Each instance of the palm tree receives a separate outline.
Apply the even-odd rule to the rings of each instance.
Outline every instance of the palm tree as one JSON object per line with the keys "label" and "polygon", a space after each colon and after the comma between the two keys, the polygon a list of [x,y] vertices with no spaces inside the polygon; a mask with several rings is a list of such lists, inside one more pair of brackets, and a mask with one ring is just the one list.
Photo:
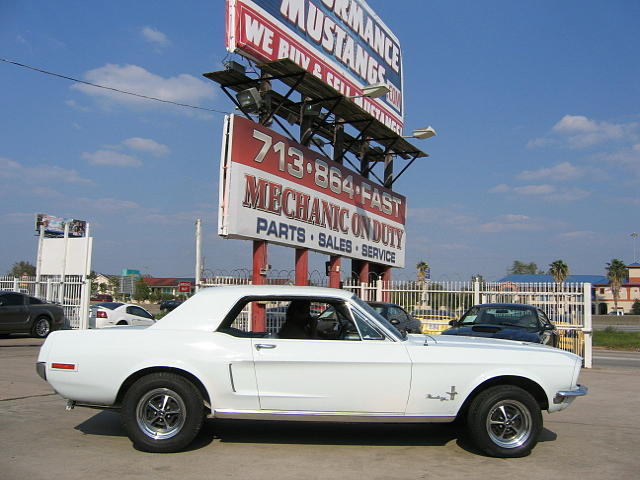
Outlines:
{"label": "palm tree", "polygon": [[614,309],[618,311],[618,301],[621,285],[626,280],[628,273],[626,265],[620,259],[614,259],[609,263],[607,263],[607,277],[609,280],[614,300]]}
{"label": "palm tree", "polygon": [[426,303],[426,296],[425,281],[427,277],[427,273],[429,270],[429,264],[423,261],[419,261],[416,266],[417,272],[417,278],[420,285],[421,295],[420,302],[421,300],[421,306],[424,306]]}
{"label": "palm tree", "polygon": [[557,260],[550,264],[550,268],[548,273],[553,277],[555,283],[560,284],[564,282],[569,275],[569,267],[563,260]]}
{"label": "palm tree", "polygon": [[416,265],[417,273],[417,278],[419,282],[424,282],[426,279],[427,272],[429,269],[429,264],[423,261],[421,261]]}

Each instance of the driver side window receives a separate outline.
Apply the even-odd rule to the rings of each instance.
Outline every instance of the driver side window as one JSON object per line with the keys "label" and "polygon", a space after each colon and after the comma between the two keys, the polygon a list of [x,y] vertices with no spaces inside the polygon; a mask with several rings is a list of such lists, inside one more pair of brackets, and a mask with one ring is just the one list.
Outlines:
{"label": "driver side window", "polygon": [[360,332],[363,340],[384,340],[385,336],[380,332],[368,323],[366,320],[357,310],[353,309],[352,312],[357,325]]}

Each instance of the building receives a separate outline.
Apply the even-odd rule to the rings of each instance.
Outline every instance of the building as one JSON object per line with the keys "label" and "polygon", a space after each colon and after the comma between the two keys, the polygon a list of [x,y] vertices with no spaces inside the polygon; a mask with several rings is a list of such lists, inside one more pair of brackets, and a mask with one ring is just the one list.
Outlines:
{"label": "building", "polygon": [[[571,275],[564,281],[567,283],[590,283],[592,286],[592,313],[600,315],[605,315],[615,313],[615,304],[611,287],[607,276],[603,275]],[[630,313],[634,302],[640,299],[640,263],[633,263],[627,266],[628,272],[628,279],[621,287],[617,304],[619,313]],[[553,277],[548,274],[511,274],[497,281],[509,285],[520,283],[554,283]]]}
{"label": "building", "polygon": [[[195,278],[173,277],[166,278],[146,277],[142,277],[142,279],[148,286],[151,294],[160,294],[176,296],[185,295],[189,295],[194,294]],[[179,291],[181,282],[188,282],[189,284],[189,292],[183,292]]]}

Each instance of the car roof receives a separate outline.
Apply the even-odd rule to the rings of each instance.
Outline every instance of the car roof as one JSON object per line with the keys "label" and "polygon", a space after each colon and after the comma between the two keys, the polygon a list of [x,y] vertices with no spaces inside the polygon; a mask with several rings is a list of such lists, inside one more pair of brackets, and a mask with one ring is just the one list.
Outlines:
{"label": "car roof", "polygon": [[507,303],[492,303],[488,304],[477,304],[470,308],[476,307],[481,308],[511,308],[532,309],[536,311],[537,307],[530,305],[525,304]]}
{"label": "car roof", "polygon": [[347,300],[353,297],[353,293],[345,290],[321,287],[276,285],[244,285],[240,286],[225,286],[204,288],[184,302],[178,309],[172,311],[155,324],[148,328],[161,329],[182,329],[210,331],[217,329],[220,323],[233,306],[244,297],[263,297],[270,296],[293,297],[331,298],[338,300]]}

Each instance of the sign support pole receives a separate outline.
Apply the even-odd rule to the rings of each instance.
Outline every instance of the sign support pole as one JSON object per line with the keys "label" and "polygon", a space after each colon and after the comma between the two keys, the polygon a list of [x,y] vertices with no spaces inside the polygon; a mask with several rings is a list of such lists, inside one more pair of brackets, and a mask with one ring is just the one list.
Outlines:
{"label": "sign support pole", "polygon": [[[254,285],[264,285],[266,282],[266,275],[268,266],[267,261],[267,241],[254,240],[253,243],[253,260],[252,283]],[[265,305],[254,302],[252,310],[251,326],[251,330],[255,332],[262,332],[266,331],[265,315],[266,311]]]}

